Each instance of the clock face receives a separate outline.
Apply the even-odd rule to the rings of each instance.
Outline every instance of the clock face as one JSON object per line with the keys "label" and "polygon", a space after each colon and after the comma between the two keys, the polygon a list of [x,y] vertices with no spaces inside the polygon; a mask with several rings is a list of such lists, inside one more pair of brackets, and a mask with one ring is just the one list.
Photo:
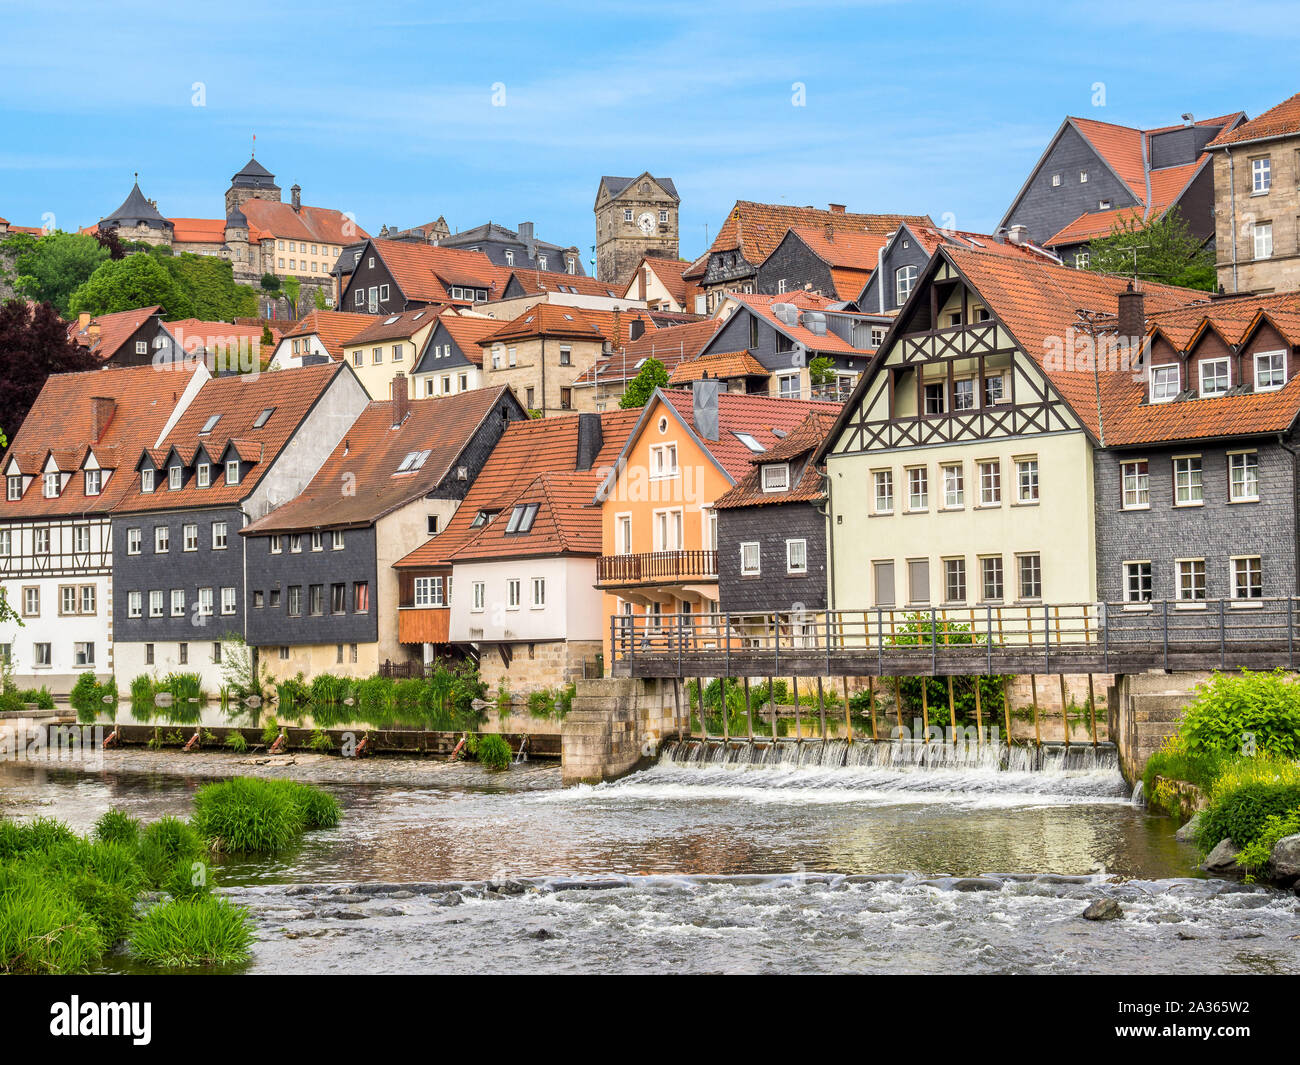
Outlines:
{"label": "clock face", "polygon": [[641,214],[637,222],[638,226],[646,235],[650,235],[653,231],[655,224],[654,216],[648,211]]}

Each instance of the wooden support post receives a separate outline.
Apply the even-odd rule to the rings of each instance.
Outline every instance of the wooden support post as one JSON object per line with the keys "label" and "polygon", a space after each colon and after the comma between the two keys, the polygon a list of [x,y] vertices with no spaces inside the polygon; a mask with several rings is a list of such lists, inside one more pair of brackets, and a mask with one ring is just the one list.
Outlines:
{"label": "wooden support post", "polygon": [[1090,732],[1092,744],[1095,750],[1097,743],[1094,683],[1093,675],[1089,672],[1088,679],[1089,693],[1088,697],[1090,718]]}
{"label": "wooden support post", "polygon": [[724,675],[719,677],[719,689],[724,747],[729,743],[729,709],[727,701],[727,692],[726,687],[727,677]]}
{"label": "wooden support post", "polygon": [[798,680],[797,676],[792,676],[793,696],[795,713],[796,729],[796,740],[801,742],[802,736],[801,710],[798,691]]}
{"label": "wooden support post", "polygon": [[702,678],[697,676],[696,680],[697,684],[697,696],[698,710],[702,737],[706,742],[708,738],[707,725],[704,702],[705,700],[705,690]]}
{"label": "wooden support post", "polygon": [[975,710],[977,722],[977,747],[982,744],[982,721],[981,698],[981,684],[982,678],[978,675],[974,676],[975,685]]}
{"label": "wooden support post", "polygon": [[1006,733],[1006,745],[1010,748],[1012,741],[1011,718],[1011,711],[1009,695],[1009,679],[1004,675],[1002,679],[1004,711],[1004,721]]}
{"label": "wooden support post", "polygon": [[822,677],[818,676],[817,681],[817,691],[820,725],[820,736],[823,743],[827,740],[827,729],[824,694],[823,681]]}
{"label": "wooden support post", "polygon": [[683,729],[681,715],[681,682],[680,678],[673,678],[674,704],[674,716],[678,742],[680,743],[683,737]]}
{"label": "wooden support post", "polygon": [[747,732],[748,739],[752,743],[754,737],[753,730],[751,695],[749,678],[747,675],[743,680],[744,695],[746,712]]}
{"label": "wooden support post", "polygon": [[768,703],[770,710],[771,738],[775,742],[777,735],[777,724],[778,716],[777,705],[775,701],[774,688],[774,677],[768,676],[767,680],[768,686]]}
{"label": "wooden support post", "polygon": [[928,741],[928,677],[919,678],[921,685],[921,697],[923,721],[923,739]]}
{"label": "wooden support post", "polygon": [[954,695],[954,679],[950,674],[947,678],[947,684],[948,702],[950,714],[950,726],[953,740],[955,743],[956,731],[955,698]]}
{"label": "wooden support post", "polygon": [[[849,692],[849,684],[847,675],[842,679],[847,742],[852,744],[854,739],[851,715]],[[869,694],[871,689],[871,680],[869,677]]]}
{"label": "wooden support post", "polygon": [[1060,684],[1065,747],[1068,751],[1070,744],[1070,726],[1068,718],[1068,708],[1066,683],[1064,674],[1059,674],[1059,680]]}
{"label": "wooden support post", "polygon": [[1041,747],[1041,737],[1039,725],[1039,710],[1037,698],[1036,683],[1036,676],[1030,673],[1031,687],[1031,693],[1034,729],[1036,746]]}
{"label": "wooden support post", "polygon": [[901,696],[901,690],[900,679],[896,674],[893,679],[896,707],[897,723],[899,731],[899,736],[901,740],[904,728],[903,719],[903,706]]}

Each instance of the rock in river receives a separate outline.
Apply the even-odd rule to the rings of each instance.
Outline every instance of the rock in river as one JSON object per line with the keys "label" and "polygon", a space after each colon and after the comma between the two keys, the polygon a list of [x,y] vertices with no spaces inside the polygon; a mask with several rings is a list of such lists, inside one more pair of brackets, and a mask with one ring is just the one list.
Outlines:
{"label": "rock in river", "polygon": [[1214,874],[1222,875],[1238,873],[1240,868],[1235,861],[1241,850],[1229,839],[1224,839],[1218,843],[1206,858],[1200,867],[1204,871]]}
{"label": "rock in river", "polygon": [[1272,875],[1278,882],[1286,884],[1300,877],[1300,835],[1291,835],[1278,840],[1272,850],[1270,860],[1270,870]]}
{"label": "rock in river", "polygon": [[1197,833],[1199,829],[1201,820],[1201,814],[1197,813],[1192,818],[1179,828],[1175,834],[1175,839],[1180,842],[1195,842]]}
{"label": "rock in river", "polygon": [[1093,901],[1082,913],[1083,918],[1094,921],[1105,921],[1118,919],[1123,916],[1123,911],[1120,905],[1115,899],[1104,898]]}

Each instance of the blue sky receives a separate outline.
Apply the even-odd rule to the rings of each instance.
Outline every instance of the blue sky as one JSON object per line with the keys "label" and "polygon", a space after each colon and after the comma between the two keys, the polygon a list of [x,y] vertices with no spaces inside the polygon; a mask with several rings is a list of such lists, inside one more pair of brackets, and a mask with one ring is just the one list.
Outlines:
{"label": "blue sky", "polygon": [[[286,190],[297,181],[306,202],[351,211],[367,230],[423,223],[443,214],[456,230],[491,219],[511,226],[532,219],[543,239],[588,250],[595,236],[591,208],[599,175],[650,172],[673,177],[681,194],[682,255],[697,255],[736,199],[821,205],[839,201],[858,211],[923,212],[973,231],[993,228],[1064,115],[1073,114],[1134,125],[1173,124],[1185,110],[1201,117],[1239,110],[1255,115],[1300,89],[1293,65],[1300,23],[1289,3],[942,3],[636,3],[583,2],[440,4],[382,1],[246,7],[117,0],[104,4],[0,0],[5,35],[0,93],[0,217],[37,226],[48,213],[64,229],[92,223],[121,203],[137,170],[144,190],[168,216],[218,217],[229,178],[246,161],[255,132],[259,157]],[[794,83],[803,84],[806,106],[793,106]],[[1092,103],[1098,82],[1105,85],[1105,107]],[[505,106],[492,105],[497,84],[504,85]],[[203,83],[204,106],[194,106],[195,83]]]}

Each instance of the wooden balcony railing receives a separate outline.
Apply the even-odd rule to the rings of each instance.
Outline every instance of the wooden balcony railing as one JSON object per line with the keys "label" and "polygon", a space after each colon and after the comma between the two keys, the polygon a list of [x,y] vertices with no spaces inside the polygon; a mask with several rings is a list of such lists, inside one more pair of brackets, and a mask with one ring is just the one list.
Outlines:
{"label": "wooden balcony railing", "polygon": [[712,581],[717,579],[717,552],[713,550],[686,550],[600,556],[597,561],[597,586],[604,587],[672,583],[686,581]]}

